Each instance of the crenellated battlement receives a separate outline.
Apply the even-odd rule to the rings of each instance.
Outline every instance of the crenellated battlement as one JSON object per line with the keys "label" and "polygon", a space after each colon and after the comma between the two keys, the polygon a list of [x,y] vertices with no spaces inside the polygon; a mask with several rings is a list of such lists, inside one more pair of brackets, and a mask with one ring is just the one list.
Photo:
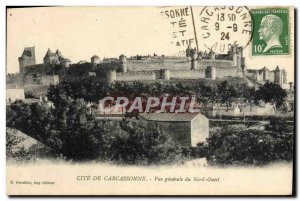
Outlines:
{"label": "crenellated battlement", "polygon": [[203,68],[201,69],[183,69],[179,70],[173,69],[169,69],[171,73],[172,72],[202,72],[206,69]]}
{"label": "crenellated battlement", "polygon": [[129,71],[125,73],[123,72],[121,72],[117,73],[117,76],[128,75],[133,75],[131,76],[138,75],[151,75],[155,72],[145,71]]}
{"label": "crenellated battlement", "polygon": [[138,72],[126,72],[116,73],[116,81],[130,81],[147,80],[155,80],[156,78],[155,72],[149,72],[142,71]]}

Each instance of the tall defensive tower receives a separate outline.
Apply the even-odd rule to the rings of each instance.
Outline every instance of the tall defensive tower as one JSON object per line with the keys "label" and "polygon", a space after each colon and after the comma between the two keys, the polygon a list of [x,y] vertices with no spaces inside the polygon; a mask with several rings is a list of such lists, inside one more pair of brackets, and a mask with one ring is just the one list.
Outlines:
{"label": "tall defensive tower", "polygon": [[22,74],[24,73],[24,70],[26,66],[34,65],[36,64],[35,53],[35,46],[31,47],[28,47],[24,48],[24,50],[21,57],[18,58],[19,62],[19,73]]}

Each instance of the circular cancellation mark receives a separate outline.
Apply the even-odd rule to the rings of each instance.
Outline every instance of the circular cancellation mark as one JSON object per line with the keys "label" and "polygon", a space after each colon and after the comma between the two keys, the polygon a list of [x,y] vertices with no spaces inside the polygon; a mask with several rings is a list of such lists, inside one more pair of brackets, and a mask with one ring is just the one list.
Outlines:
{"label": "circular cancellation mark", "polygon": [[229,6],[222,6],[220,7],[205,7],[201,10],[200,15],[199,25],[196,27],[200,28],[198,37],[205,47],[219,54],[226,54],[230,49],[233,44],[240,46],[244,48],[250,43],[252,35],[252,21],[250,12],[248,8],[240,6],[239,7]]}

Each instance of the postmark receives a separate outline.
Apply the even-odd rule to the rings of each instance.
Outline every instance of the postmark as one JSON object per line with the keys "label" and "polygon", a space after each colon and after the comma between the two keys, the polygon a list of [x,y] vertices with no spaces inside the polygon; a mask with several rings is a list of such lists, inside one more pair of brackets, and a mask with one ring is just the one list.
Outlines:
{"label": "postmark", "polygon": [[251,10],[251,14],[253,19],[253,30],[252,51],[252,56],[263,55],[286,55],[290,53],[290,44],[289,21],[289,12],[288,8],[266,8],[262,9],[255,9]]}
{"label": "postmark", "polygon": [[220,6],[218,7],[206,7],[201,10],[200,15],[200,20],[198,20],[199,33],[198,34],[199,40],[203,43],[205,47],[219,54],[226,54],[229,50],[233,44],[240,46],[244,48],[249,44],[251,39],[252,33],[252,21],[250,12],[248,8],[243,6],[237,6],[239,7],[231,6]]}

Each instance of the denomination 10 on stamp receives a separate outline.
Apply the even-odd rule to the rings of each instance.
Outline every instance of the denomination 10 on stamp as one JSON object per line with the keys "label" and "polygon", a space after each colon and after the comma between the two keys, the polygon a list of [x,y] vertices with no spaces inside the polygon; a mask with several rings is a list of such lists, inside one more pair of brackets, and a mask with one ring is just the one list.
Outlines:
{"label": "denomination 10 on stamp", "polygon": [[289,23],[289,10],[286,8],[267,8],[269,9],[263,8],[265,9],[255,9],[251,10],[252,20],[253,18],[253,27],[252,50],[252,55],[285,55],[290,53],[290,46]]}

